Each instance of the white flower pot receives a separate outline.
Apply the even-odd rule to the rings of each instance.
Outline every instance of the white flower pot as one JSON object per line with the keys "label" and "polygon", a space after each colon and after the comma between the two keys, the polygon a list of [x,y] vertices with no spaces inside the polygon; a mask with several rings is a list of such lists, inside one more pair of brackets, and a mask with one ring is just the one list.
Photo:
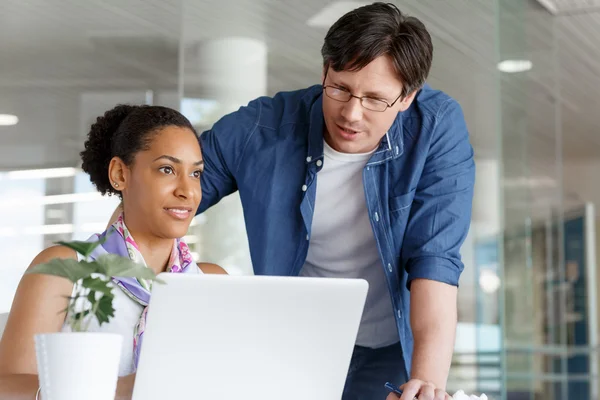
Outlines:
{"label": "white flower pot", "polygon": [[80,333],[62,332],[60,333],[40,334],[35,336],[36,353],[42,400],[114,400],[118,376],[122,339],[122,335],[107,333]]}

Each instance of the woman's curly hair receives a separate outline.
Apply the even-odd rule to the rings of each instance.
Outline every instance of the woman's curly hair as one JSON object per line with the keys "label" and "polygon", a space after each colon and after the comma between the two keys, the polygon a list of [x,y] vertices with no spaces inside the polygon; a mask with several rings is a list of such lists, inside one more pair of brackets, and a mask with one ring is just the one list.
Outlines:
{"label": "woman's curly hair", "polygon": [[140,151],[147,150],[154,135],[158,133],[160,129],[170,126],[175,126],[189,129],[196,134],[195,130],[187,118],[174,109],[160,106],[136,105],[122,105],[117,106],[98,117],[88,133],[85,148],[80,154],[82,161],[82,169],[90,175],[90,180],[102,194],[113,194],[122,195],[119,191],[115,190],[111,184],[108,173],[109,163],[113,157],[118,157],[128,166],[132,165],[135,155]]}

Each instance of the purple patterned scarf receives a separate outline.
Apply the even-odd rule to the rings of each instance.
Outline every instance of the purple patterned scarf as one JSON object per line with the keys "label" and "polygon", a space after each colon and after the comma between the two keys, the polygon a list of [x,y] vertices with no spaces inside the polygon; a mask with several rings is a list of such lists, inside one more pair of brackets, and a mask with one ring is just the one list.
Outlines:
{"label": "purple patterned scarf", "polygon": [[[123,214],[121,214],[111,228],[99,235],[93,235],[89,240],[97,240],[106,236],[108,231],[113,231],[104,242],[93,251],[89,258],[93,260],[103,254],[114,254],[129,258],[140,264],[147,265],[135,241],[124,223]],[[113,282],[127,295],[133,300],[144,307],[134,333],[133,348],[134,358],[133,363],[134,371],[137,370],[145,326],[146,318],[152,285],[152,281],[127,277],[112,277]],[[185,272],[191,264],[195,265],[193,258],[186,243],[181,239],[175,239],[166,272],[178,273]]]}

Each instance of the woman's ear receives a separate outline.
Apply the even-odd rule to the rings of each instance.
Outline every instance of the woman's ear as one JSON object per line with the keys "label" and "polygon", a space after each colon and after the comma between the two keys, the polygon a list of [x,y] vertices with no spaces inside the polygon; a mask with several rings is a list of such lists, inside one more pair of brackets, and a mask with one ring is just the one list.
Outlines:
{"label": "woman's ear", "polygon": [[122,191],[126,188],[127,184],[127,167],[123,161],[118,157],[113,157],[109,163],[108,174],[110,183],[114,190],[118,191]]}

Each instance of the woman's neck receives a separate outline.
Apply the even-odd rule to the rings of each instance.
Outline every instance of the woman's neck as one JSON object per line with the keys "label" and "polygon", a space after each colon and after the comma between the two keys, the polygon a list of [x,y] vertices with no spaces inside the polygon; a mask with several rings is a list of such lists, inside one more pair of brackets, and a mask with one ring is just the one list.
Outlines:
{"label": "woman's neck", "polygon": [[131,227],[126,220],[125,222],[126,226],[138,247],[148,267],[152,269],[157,274],[166,270],[173,246],[173,239],[165,238],[160,238],[148,233],[137,227],[133,222]]}
{"label": "woman's neck", "polygon": [[173,248],[173,239],[156,239],[153,241],[139,241],[134,237],[135,239],[140,251],[146,262],[148,267],[152,269],[157,274],[165,271]]}

